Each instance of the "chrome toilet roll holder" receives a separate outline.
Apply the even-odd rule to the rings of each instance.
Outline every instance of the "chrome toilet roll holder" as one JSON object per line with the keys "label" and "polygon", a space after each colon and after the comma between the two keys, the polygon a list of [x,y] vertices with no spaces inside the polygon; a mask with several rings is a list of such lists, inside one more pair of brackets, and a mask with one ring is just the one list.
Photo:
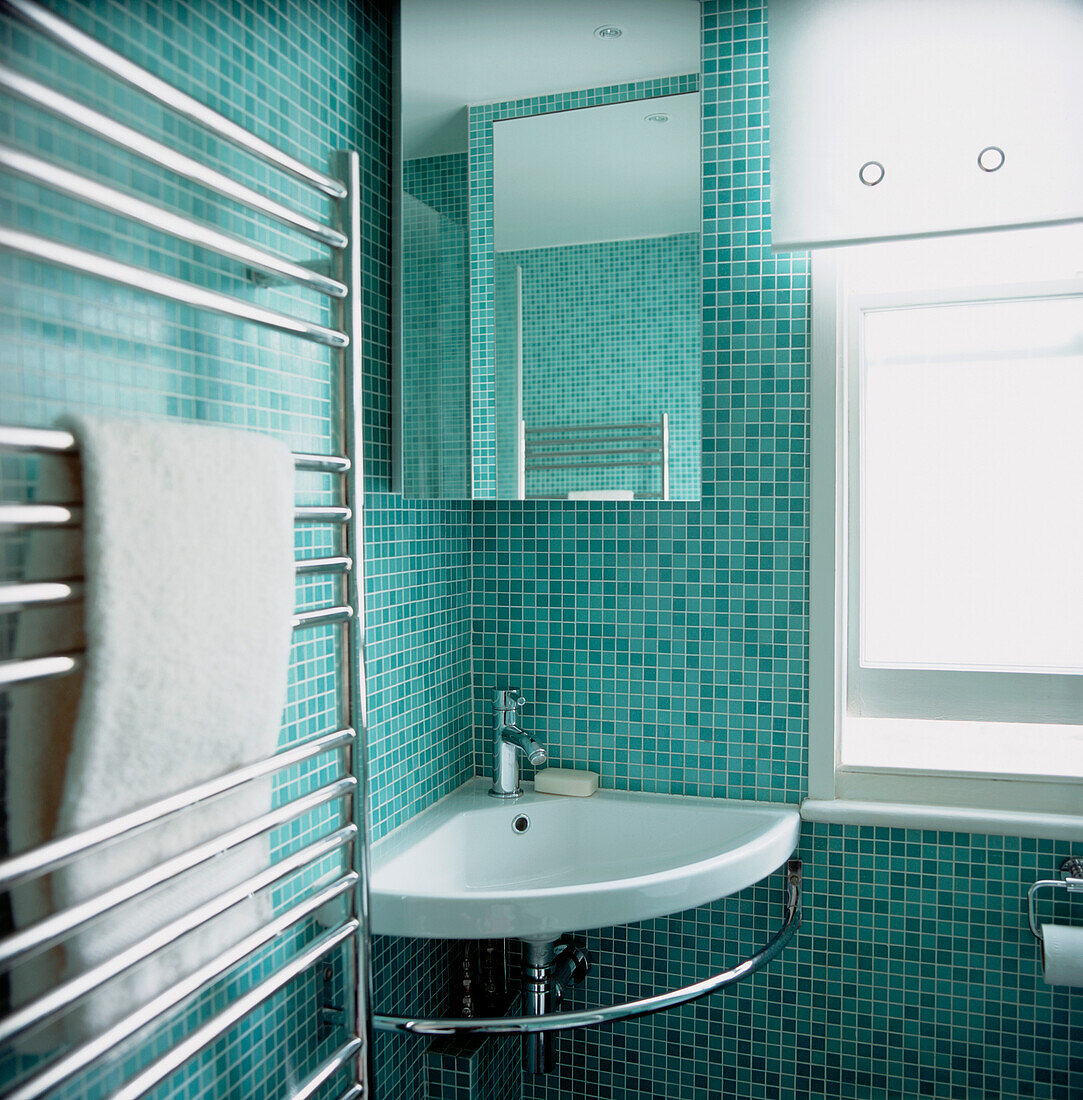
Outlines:
{"label": "chrome toilet roll holder", "polygon": [[1041,943],[1043,937],[1037,923],[1035,895],[1038,890],[1044,888],[1064,889],[1073,893],[1083,893],[1083,858],[1075,857],[1068,857],[1060,865],[1059,870],[1062,878],[1040,880],[1031,885],[1027,895],[1029,927],[1035,938]]}

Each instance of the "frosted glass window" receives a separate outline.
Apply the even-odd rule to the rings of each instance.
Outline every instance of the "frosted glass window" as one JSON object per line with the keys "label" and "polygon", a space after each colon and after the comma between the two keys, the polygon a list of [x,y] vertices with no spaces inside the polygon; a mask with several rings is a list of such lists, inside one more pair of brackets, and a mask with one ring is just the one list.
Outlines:
{"label": "frosted glass window", "polygon": [[860,581],[859,597],[860,663],[863,667],[1083,674],[1083,295],[1003,301],[937,304],[865,311],[861,331],[859,479]]}

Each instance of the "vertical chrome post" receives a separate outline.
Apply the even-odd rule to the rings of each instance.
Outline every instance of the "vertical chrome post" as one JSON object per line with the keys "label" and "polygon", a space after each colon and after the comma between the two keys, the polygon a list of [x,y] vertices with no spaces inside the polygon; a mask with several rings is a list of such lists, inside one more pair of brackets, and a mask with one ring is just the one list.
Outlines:
{"label": "vertical chrome post", "polygon": [[[552,1011],[550,980],[551,967],[554,956],[555,941],[524,941],[522,1008],[523,1016],[540,1016]],[[538,1032],[522,1036],[522,1057],[524,1072],[531,1074],[549,1073],[556,1068],[556,1034],[551,1032]]]}
{"label": "vertical chrome post", "polygon": [[353,560],[353,568],[346,574],[347,598],[357,614],[340,628],[344,633],[344,665],[339,682],[339,704],[356,733],[348,764],[357,784],[354,796],[354,821],[358,831],[353,847],[353,868],[359,874],[352,907],[360,927],[349,956],[348,973],[354,984],[353,1030],[361,1042],[357,1056],[356,1073],[365,1097],[374,1097],[374,1065],[370,1031],[372,995],[369,932],[369,877],[367,831],[367,709],[365,667],[364,528],[364,499],[362,254],[361,187],[359,155],[352,151],[340,151],[333,156],[333,173],[346,184],[347,196],[335,203],[339,227],[349,241],[339,256],[339,277],[349,289],[346,298],[338,302],[340,329],[349,336],[349,345],[339,353],[339,393],[341,449],[352,461],[345,475],[345,504],[352,510],[352,518],[344,525],[345,551]]}
{"label": "vertical chrome post", "polygon": [[520,419],[518,429],[517,452],[517,497],[521,500],[526,500],[526,423],[524,419]]}
{"label": "vertical chrome post", "polygon": [[661,423],[661,499],[670,500],[670,437],[669,414],[662,413]]}

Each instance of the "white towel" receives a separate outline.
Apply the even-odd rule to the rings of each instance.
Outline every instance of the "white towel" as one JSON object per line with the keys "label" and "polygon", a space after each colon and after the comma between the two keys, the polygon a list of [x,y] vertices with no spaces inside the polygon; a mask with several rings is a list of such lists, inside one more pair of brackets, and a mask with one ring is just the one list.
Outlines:
{"label": "white towel", "polygon": [[[198,425],[82,417],[68,423],[79,440],[83,481],[87,659],[78,716],[64,773],[57,823],[59,834],[74,832],[274,752],[285,699],[294,599],[292,458],[284,446],[264,435]],[[267,784],[255,784],[125,841],[79,858],[52,876],[53,905],[69,907],[271,807]],[[261,870],[270,860],[266,835],[189,873],[88,927],[65,944],[65,978],[110,957],[175,917]],[[69,1039],[98,1032],[267,921],[271,911],[265,895],[249,899],[96,993],[69,1020]]]}

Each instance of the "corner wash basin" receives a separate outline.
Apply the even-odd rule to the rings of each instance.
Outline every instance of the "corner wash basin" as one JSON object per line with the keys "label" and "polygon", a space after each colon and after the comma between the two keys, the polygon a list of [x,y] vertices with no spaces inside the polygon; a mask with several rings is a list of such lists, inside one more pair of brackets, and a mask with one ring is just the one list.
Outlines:
{"label": "corner wash basin", "polygon": [[801,825],[797,808],[778,804],[600,790],[587,799],[536,794],[528,782],[520,799],[503,805],[487,796],[488,780],[475,778],[372,846],[371,917],[374,932],[412,937],[553,939],[564,931],[631,923],[698,906],[747,887],[780,866],[796,848]]}

